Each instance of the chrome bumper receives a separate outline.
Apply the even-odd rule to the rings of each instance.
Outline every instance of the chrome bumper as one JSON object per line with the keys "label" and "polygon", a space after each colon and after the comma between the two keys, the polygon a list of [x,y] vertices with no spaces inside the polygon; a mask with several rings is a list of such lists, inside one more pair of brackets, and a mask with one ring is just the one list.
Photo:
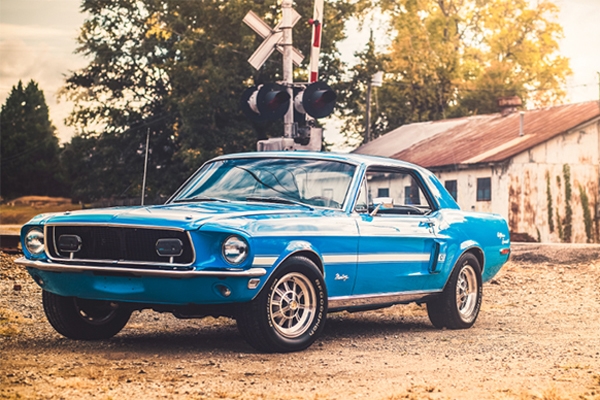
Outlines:
{"label": "chrome bumper", "polygon": [[32,260],[22,257],[14,261],[17,264],[45,271],[64,272],[78,272],[123,273],[135,276],[147,276],[177,278],[212,277],[240,277],[247,278],[264,276],[267,272],[265,268],[252,268],[245,270],[208,271],[186,270],[165,270],[121,267],[115,266],[100,266],[78,265],[64,264],[53,262]]}

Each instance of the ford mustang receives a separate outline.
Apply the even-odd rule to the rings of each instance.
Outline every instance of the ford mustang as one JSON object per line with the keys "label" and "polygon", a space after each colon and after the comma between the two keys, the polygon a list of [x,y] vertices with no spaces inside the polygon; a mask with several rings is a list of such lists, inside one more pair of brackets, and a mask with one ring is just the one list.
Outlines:
{"label": "ford mustang", "polygon": [[260,152],[220,156],[201,166],[164,205],[95,209],[36,216],[22,227],[21,236],[24,257],[18,259],[41,288],[45,315],[56,331],[68,338],[86,340],[111,338],[125,326],[134,310],[151,309],[184,318],[216,316],[235,317],[240,333],[252,347],[265,352],[287,352],[305,349],[321,335],[328,312],[369,310],[414,302],[426,305],[430,321],[436,328],[465,329],[474,325],[482,303],[482,284],[492,278],[509,258],[510,248],[508,225],[500,215],[462,211],[433,173],[415,165],[391,159],[352,154],[289,152]]}

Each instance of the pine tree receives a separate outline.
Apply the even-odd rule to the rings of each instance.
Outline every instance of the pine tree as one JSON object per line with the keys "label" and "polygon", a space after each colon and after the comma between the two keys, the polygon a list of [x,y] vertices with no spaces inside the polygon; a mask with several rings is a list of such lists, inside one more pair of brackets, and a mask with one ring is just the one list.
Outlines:
{"label": "pine tree", "polygon": [[20,80],[17,85],[13,87],[10,94],[0,112],[1,182],[0,190],[2,198],[10,199],[25,195],[57,195],[61,194],[62,187],[58,180],[59,170],[59,154],[60,150],[54,127],[49,118],[49,113],[43,92],[38,88],[38,84],[32,80],[24,87]]}

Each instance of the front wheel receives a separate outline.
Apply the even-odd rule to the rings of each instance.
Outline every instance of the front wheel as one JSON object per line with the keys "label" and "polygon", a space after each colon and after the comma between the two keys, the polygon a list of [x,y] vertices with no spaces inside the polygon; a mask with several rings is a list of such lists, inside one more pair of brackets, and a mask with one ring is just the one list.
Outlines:
{"label": "front wheel", "polygon": [[457,263],[441,296],[427,303],[427,309],[430,320],[435,327],[440,328],[446,327],[450,329],[465,329],[470,327],[474,324],[480,310],[482,299],[482,289],[481,268],[478,260],[473,254],[467,253],[462,256]]}
{"label": "front wheel", "polygon": [[327,294],[324,280],[322,274],[313,262],[306,257],[296,256],[285,261],[273,274],[259,295],[252,301],[244,305],[236,318],[239,330],[249,344],[260,351],[271,352],[289,352],[302,350],[310,346],[317,338],[324,328],[327,309]]}
{"label": "front wheel", "polygon": [[92,340],[107,339],[117,334],[127,324],[132,311],[120,308],[116,304],[105,301],[80,299],[75,297],[67,297],[43,291],[42,297],[44,309],[47,319],[57,332],[71,339]]}

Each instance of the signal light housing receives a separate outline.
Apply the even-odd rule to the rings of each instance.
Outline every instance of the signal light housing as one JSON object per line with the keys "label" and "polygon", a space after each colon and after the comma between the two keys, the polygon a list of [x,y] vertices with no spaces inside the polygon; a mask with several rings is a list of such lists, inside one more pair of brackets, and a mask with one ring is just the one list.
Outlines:
{"label": "signal light housing", "polygon": [[318,81],[309,85],[302,91],[295,96],[294,101],[295,110],[303,114],[307,114],[316,119],[325,117],[331,114],[335,106],[337,95],[325,82]]}
{"label": "signal light housing", "polygon": [[274,120],[284,117],[290,106],[290,96],[285,86],[273,83],[268,83],[248,88],[244,91],[240,103],[240,107],[247,117],[254,121],[259,121]]}

